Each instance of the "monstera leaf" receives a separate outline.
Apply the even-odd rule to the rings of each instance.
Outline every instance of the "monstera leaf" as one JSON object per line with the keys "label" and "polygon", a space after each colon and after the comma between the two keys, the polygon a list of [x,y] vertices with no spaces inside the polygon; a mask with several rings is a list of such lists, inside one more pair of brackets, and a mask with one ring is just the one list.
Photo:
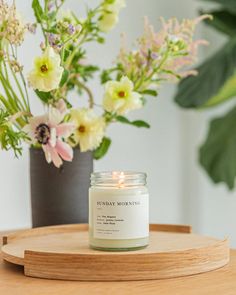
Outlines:
{"label": "monstera leaf", "polygon": [[200,162],[207,172],[211,178],[215,183],[224,182],[226,183],[229,189],[233,189],[235,184],[236,170],[236,107],[223,117],[211,120],[208,136],[206,141],[200,149]]}
{"label": "monstera leaf", "polygon": [[219,92],[203,105],[203,107],[211,107],[224,102],[225,101],[236,96],[236,74],[234,74],[225,84],[219,91]]}
{"label": "monstera leaf", "polygon": [[[226,10],[216,10],[212,11],[206,12],[214,17],[210,20],[206,18],[205,22],[206,24],[225,34],[231,37],[235,37],[236,35],[236,12],[235,14],[230,12]],[[205,14],[205,12],[201,12],[201,14]]]}
{"label": "monstera leaf", "polygon": [[[186,78],[181,81],[178,87],[178,91],[176,95],[175,100],[181,107],[188,108],[195,108],[202,107],[207,104],[207,102],[212,100],[219,92],[225,93],[223,90],[225,86],[229,87],[228,81],[233,75],[235,71],[236,65],[236,38],[231,40],[212,56],[196,69],[198,72],[198,76],[191,76]],[[217,103],[221,103],[223,101],[231,97],[236,95],[236,92],[228,90],[226,97],[221,95],[221,99],[217,99]],[[232,93],[229,97],[228,93]]]}

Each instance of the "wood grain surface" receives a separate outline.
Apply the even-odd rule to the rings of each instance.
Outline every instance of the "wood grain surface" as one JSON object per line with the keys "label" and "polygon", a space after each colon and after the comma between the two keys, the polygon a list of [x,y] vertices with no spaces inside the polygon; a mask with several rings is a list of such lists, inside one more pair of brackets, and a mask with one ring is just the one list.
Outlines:
{"label": "wood grain surface", "polygon": [[4,259],[15,264],[24,265],[25,275],[34,277],[54,279],[89,281],[113,281],[158,279],[169,278],[192,275],[213,270],[221,267],[227,264],[229,260],[229,249],[227,240],[222,241],[212,238],[191,234],[191,228],[186,226],[166,225],[150,225],[150,245],[146,248],[138,251],[122,252],[106,252],[93,250],[88,247],[88,238],[87,225],[68,225],[66,226],[58,226],[38,228],[9,235],[3,239],[4,245],[2,249]]}
{"label": "wood grain surface", "polygon": [[[27,294],[34,295],[76,295],[80,294],[93,295],[142,295],[215,295],[236,295],[236,250],[232,250],[231,255],[230,264],[220,269],[202,274],[180,278],[159,280],[119,282],[90,282],[64,281],[32,278],[24,276],[23,267],[5,262],[2,259],[2,255],[0,252],[0,294],[15,295],[23,295]],[[0,233],[0,245],[1,243],[1,235]]]}

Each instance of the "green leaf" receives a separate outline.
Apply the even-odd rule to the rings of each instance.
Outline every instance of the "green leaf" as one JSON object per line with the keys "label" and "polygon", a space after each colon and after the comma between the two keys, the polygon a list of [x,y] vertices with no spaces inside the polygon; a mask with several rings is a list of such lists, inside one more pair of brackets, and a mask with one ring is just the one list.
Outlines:
{"label": "green leaf", "polygon": [[[233,37],[236,35],[236,15],[226,10],[222,10],[218,11],[211,11],[206,13],[209,14],[213,16],[213,20],[206,19],[205,22],[206,23],[210,26],[221,32],[230,36]],[[205,14],[205,12],[200,13],[203,14]]]}
{"label": "green leaf", "polygon": [[232,12],[236,13],[236,1],[234,0],[205,0],[203,1],[214,2],[221,5],[223,7]]}
{"label": "green leaf", "polygon": [[104,44],[105,42],[105,38],[99,36],[98,38],[97,36],[97,42],[101,44]]}
{"label": "green leaf", "polygon": [[236,75],[235,75],[231,77],[219,91],[217,95],[213,96],[207,103],[203,105],[204,109],[206,107],[211,107],[219,104],[222,103],[227,100],[236,96]]}
{"label": "green leaf", "polygon": [[102,158],[107,152],[111,144],[111,139],[107,137],[104,137],[101,144],[100,145],[93,153],[93,158],[97,160]]}
{"label": "green leaf", "polygon": [[52,96],[50,92],[44,92],[37,90],[35,90],[35,92],[40,99],[45,103],[49,103],[48,102],[52,97]]}
{"label": "green leaf", "polygon": [[110,75],[110,72],[106,70],[104,70],[101,74],[100,81],[101,79],[101,84],[105,84],[107,82],[112,79]]}
{"label": "green leaf", "polygon": [[71,51],[67,49],[64,49],[63,58],[64,63],[65,62],[71,53]]}
{"label": "green leaf", "polygon": [[63,72],[61,80],[59,86],[61,87],[67,82],[69,75],[69,71],[65,69],[64,68],[64,72]]}
{"label": "green leaf", "polygon": [[39,0],[33,0],[32,2],[32,6],[36,19],[38,23],[41,23],[43,18],[44,18],[44,12],[39,2]]}
{"label": "green leaf", "polygon": [[90,65],[84,65],[78,64],[78,65],[74,67],[74,68],[76,72],[76,73],[80,74],[81,78],[85,81],[86,81],[90,78],[92,78],[95,72],[99,70],[100,69],[96,66]]}
{"label": "green leaf", "polygon": [[175,101],[181,106],[185,108],[195,108],[203,106],[208,101],[220,91],[225,84],[233,75],[235,71],[236,63],[236,39],[232,39],[212,56],[196,69],[198,72],[198,76],[191,76],[184,79],[179,83],[178,89],[177,93],[175,97]]}
{"label": "green leaf", "polygon": [[234,132],[236,124],[236,106],[230,112],[223,117],[212,120],[210,124],[210,127],[207,139],[203,145],[200,149],[200,164],[204,167],[208,174],[215,183],[219,183],[222,182],[226,183],[229,189],[233,189],[235,185],[236,169],[236,132]]}
{"label": "green leaf", "polygon": [[125,117],[121,116],[117,116],[116,119],[118,121],[122,123],[131,125],[135,126],[139,128],[150,128],[150,126],[147,122],[140,120],[131,121],[129,120]]}
{"label": "green leaf", "polygon": [[22,154],[22,144],[24,141],[28,141],[29,139],[26,133],[22,130],[18,131],[13,122],[11,122],[10,117],[11,119],[10,113],[0,105],[0,150],[4,150],[8,151],[8,150],[12,149],[14,153],[17,158]]}
{"label": "green leaf", "polygon": [[143,91],[140,93],[152,96],[158,96],[158,92],[152,89],[147,89]]}

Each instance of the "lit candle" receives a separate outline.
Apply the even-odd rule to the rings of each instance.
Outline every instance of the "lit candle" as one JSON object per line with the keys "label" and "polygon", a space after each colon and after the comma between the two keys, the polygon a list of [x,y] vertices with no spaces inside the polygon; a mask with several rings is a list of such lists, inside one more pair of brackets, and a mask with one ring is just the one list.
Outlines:
{"label": "lit candle", "polygon": [[146,173],[124,172],[100,172],[91,174],[91,187],[89,191],[89,234],[90,246],[95,249],[115,251],[135,250],[143,248],[148,245],[149,235],[149,197],[148,190],[146,186]]}

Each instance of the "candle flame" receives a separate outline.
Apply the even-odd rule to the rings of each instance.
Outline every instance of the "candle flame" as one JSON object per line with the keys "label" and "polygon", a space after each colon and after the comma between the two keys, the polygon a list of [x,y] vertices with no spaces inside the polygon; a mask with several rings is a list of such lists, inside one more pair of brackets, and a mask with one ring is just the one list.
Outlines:
{"label": "candle flame", "polygon": [[125,176],[124,172],[120,172],[114,171],[112,173],[112,177],[114,180],[118,180],[118,185],[117,183],[118,188],[122,188],[126,185],[124,185],[125,180]]}
{"label": "candle flame", "polygon": [[125,177],[124,172],[120,172],[119,176],[118,185],[119,188],[123,188],[124,186]]}

